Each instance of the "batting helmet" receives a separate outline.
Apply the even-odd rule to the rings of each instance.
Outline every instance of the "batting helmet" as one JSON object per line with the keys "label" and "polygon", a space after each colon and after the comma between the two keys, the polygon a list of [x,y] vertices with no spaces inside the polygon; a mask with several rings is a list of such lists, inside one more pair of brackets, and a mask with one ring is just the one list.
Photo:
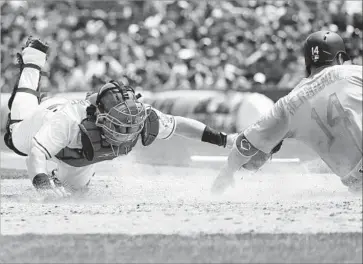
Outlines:
{"label": "batting helmet", "polygon": [[105,138],[111,145],[116,146],[128,141],[134,140],[139,134],[143,128],[147,115],[147,111],[143,103],[138,101],[139,95],[136,95],[132,87],[121,84],[115,81],[110,81],[110,82],[101,87],[97,96],[96,104],[99,111],[96,117],[96,125],[102,128]]}
{"label": "batting helmet", "polygon": [[311,72],[311,66],[319,67],[332,64],[338,54],[341,53],[344,61],[346,61],[350,59],[346,51],[345,45],[343,39],[337,34],[333,32],[327,31],[318,31],[309,35],[304,44],[304,51],[305,63],[306,69],[309,75]]}

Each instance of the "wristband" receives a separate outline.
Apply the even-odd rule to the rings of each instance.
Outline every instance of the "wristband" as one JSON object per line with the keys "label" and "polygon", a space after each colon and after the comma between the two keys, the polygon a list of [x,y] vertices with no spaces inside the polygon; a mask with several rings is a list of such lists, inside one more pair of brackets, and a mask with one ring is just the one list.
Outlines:
{"label": "wristband", "polygon": [[220,146],[226,147],[227,140],[227,136],[225,133],[216,131],[208,126],[206,126],[203,132],[203,134],[201,140],[202,142],[206,142]]}

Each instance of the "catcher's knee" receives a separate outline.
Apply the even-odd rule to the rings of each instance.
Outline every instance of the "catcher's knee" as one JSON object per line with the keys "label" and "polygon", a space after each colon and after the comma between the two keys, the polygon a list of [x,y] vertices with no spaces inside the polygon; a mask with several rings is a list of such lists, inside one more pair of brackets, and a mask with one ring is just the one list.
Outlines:
{"label": "catcher's knee", "polygon": [[76,182],[72,182],[65,180],[60,180],[58,179],[62,184],[65,189],[73,195],[78,196],[86,194],[89,192],[90,188],[91,179],[95,176],[95,173],[93,171],[92,175],[87,177],[88,179],[89,180],[85,183]]}
{"label": "catcher's knee", "polygon": [[9,112],[6,127],[6,131],[4,135],[4,142],[7,147],[11,150],[12,150],[17,154],[21,156],[26,156],[28,155],[20,151],[16,148],[14,143],[13,140],[12,129],[12,125],[13,125],[22,121],[20,120],[13,120],[12,121],[11,116]]}

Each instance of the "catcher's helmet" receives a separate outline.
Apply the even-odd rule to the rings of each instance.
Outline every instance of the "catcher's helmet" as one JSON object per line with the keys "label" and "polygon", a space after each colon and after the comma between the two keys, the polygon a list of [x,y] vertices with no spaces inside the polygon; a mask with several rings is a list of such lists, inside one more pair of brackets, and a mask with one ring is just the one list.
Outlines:
{"label": "catcher's helmet", "polygon": [[345,62],[350,59],[346,51],[345,45],[343,39],[337,34],[333,32],[329,31],[318,31],[309,35],[304,44],[304,51],[305,63],[306,69],[309,74],[311,73],[311,66],[319,67],[322,66],[332,64],[338,54],[341,53],[343,58]]}
{"label": "catcher's helmet", "polygon": [[137,137],[143,128],[147,115],[147,111],[143,103],[138,101],[139,96],[136,95],[132,87],[117,83],[116,81],[111,81],[100,88],[97,98],[96,103],[99,112],[96,117],[96,125],[102,128],[104,136],[109,143],[114,146],[118,146],[125,142],[133,140]]}

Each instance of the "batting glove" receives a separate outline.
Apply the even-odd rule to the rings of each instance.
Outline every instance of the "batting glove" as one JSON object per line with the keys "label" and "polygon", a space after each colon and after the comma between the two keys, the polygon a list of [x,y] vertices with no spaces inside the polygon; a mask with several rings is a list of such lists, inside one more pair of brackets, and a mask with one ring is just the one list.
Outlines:
{"label": "batting glove", "polygon": [[237,133],[233,133],[235,134],[231,134],[227,135],[226,146],[227,149],[232,149],[234,143],[239,134]]}

